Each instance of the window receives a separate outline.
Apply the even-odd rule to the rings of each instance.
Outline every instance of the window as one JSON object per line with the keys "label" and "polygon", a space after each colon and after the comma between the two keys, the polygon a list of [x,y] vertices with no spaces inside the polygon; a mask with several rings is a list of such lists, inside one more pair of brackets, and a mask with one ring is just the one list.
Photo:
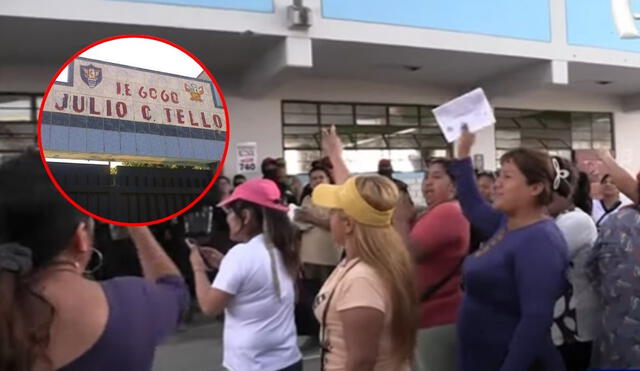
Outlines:
{"label": "window", "polygon": [[350,169],[355,172],[376,172],[379,159],[390,158],[396,171],[420,171],[424,169],[422,156],[446,156],[451,154],[451,147],[443,137],[431,112],[434,107],[413,105],[353,103],[341,103],[294,101],[282,101],[283,136],[284,152],[289,174],[305,174],[309,169],[311,162],[321,157],[321,129],[330,125],[336,125],[345,147],[344,157]]}
{"label": "window", "polygon": [[35,147],[37,144],[37,120],[38,110],[43,96],[39,94],[26,94],[0,93],[0,161],[2,161],[2,157],[9,156],[16,154],[29,147]]}
{"label": "window", "polygon": [[497,168],[501,167],[499,163],[501,156],[510,150],[521,146],[543,150],[550,154],[570,158],[574,149],[613,148],[613,119],[611,114],[605,113],[565,112],[495,109],[497,123],[495,127],[496,153]]}

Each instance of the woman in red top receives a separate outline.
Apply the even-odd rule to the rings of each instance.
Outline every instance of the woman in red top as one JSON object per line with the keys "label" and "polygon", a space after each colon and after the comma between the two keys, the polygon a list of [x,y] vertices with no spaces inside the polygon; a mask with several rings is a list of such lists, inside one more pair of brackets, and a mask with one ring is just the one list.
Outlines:
{"label": "woman in red top", "polygon": [[438,159],[430,161],[427,174],[423,180],[422,191],[428,206],[427,211],[411,226],[409,212],[405,213],[406,217],[398,216],[396,220],[399,228],[405,232],[416,263],[416,271],[421,307],[420,329],[418,333],[416,357],[417,369],[421,371],[432,370],[443,371],[456,370],[456,331],[455,326],[458,309],[462,300],[461,279],[461,263],[468,252],[470,227],[456,199],[454,178],[448,171],[448,159]]}

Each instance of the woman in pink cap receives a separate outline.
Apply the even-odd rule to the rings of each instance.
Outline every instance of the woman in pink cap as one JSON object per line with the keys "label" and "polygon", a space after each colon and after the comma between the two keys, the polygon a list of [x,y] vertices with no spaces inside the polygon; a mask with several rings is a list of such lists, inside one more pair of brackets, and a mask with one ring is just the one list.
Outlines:
{"label": "woman in pink cap", "polygon": [[[231,239],[238,243],[225,256],[211,248],[192,246],[191,261],[195,278],[197,299],[202,310],[206,315],[215,316],[225,310],[223,366],[230,371],[302,371],[301,353],[298,348],[294,318],[294,303],[295,299],[294,282],[298,268],[298,250],[295,246],[293,228],[287,215],[288,207],[282,204],[280,191],[273,181],[265,179],[255,179],[238,186],[230,197],[219,205],[226,210]],[[206,264],[219,270],[213,283],[208,282]]]}

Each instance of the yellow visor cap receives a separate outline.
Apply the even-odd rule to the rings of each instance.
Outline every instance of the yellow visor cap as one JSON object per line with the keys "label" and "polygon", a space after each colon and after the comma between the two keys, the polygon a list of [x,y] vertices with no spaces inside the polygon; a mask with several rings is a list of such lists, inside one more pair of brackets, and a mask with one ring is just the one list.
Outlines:
{"label": "yellow visor cap", "polygon": [[314,190],[312,194],[313,203],[318,206],[333,209],[339,209],[359,223],[372,226],[378,226],[382,227],[390,225],[393,213],[393,209],[382,211],[376,209],[369,205],[359,193],[356,184],[357,177],[352,177],[343,184],[339,185],[319,184]]}

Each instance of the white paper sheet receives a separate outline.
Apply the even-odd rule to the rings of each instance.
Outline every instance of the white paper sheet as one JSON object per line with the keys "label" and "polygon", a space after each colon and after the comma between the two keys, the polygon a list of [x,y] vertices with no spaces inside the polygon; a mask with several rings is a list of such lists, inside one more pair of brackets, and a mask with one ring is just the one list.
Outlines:
{"label": "white paper sheet", "polygon": [[491,106],[482,88],[478,88],[472,91],[454,99],[436,108],[432,111],[446,139],[450,143],[458,139],[461,134],[462,126],[466,124],[471,132],[475,132],[485,127],[495,124],[495,117]]}

